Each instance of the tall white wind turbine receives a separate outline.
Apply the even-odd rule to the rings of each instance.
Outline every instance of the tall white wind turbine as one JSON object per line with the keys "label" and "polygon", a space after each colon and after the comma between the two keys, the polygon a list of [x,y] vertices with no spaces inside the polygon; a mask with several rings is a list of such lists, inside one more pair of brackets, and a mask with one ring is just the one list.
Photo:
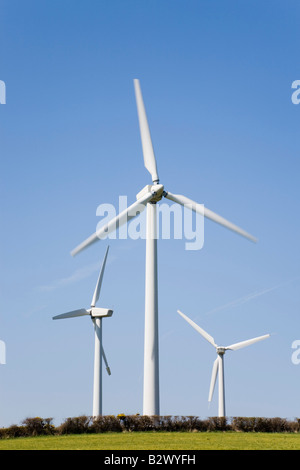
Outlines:
{"label": "tall white wind turbine", "polygon": [[199,333],[213,346],[216,347],[217,357],[213,364],[208,400],[210,403],[212,399],[216,381],[219,372],[219,409],[218,411],[219,417],[225,417],[225,398],[224,375],[224,355],[227,350],[236,350],[240,349],[267,338],[271,335],[268,334],[237,343],[225,347],[216,345],[214,338],[179,310],[178,309],[178,313]]}
{"label": "tall white wind turbine", "polygon": [[94,324],[95,338],[94,361],[94,373],[93,396],[93,416],[96,417],[102,414],[102,360],[104,360],[108,375],[111,375],[111,373],[103,347],[102,342],[102,318],[112,316],[113,312],[111,309],[103,308],[96,308],[95,306],[99,298],[108,252],[109,247],[108,246],[105,255],[95,289],[92,299],[90,309],[84,309],[84,308],[58,315],[53,317],[54,320],[83,316],[90,316]]}
{"label": "tall white wind turbine", "polygon": [[165,191],[163,185],[159,183],[157,167],[149,128],[141,91],[139,80],[134,78],[134,83],[144,163],[152,178],[152,185],[146,185],[137,195],[137,201],[130,206],[93,234],[71,252],[73,256],[100,239],[104,239],[112,232],[139,214],[147,207],[146,248],[145,293],[145,316],[144,349],[144,382],[143,415],[159,415],[159,361],[158,338],[158,291],[157,268],[157,203],[164,197],[183,206],[187,206],[191,210],[200,214],[247,238],[252,241],[257,241],[254,237],[232,223],[184,196]]}

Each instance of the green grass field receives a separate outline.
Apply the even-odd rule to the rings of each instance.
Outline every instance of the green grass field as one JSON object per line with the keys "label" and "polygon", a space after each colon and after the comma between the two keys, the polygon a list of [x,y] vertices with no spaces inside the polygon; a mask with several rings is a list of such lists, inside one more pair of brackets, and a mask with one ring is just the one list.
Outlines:
{"label": "green grass field", "polygon": [[136,432],[132,433],[114,433],[49,436],[4,439],[0,440],[0,450],[300,450],[300,434],[268,433],[211,432],[189,433],[185,432]]}

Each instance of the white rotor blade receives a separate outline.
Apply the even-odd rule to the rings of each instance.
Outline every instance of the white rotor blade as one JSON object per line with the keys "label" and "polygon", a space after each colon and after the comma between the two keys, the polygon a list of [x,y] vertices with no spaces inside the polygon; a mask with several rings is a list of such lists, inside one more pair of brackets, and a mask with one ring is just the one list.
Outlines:
{"label": "white rotor blade", "polygon": [[219,357],[217,357],[213,364],[211,380],[210,385],[208,401],[211,402],[214,390],[217,377],[218,373],[219,363]]}
{"label": "white rotor blade", "polygon": [[165,195],[166,198],[186,207],[223,226],[254,242],[258,241],[256,238],[239,227],[222,217],[210,210],[206,208],[201,204],[199,204],[186,197],[182,195],[175,195],[169,192],[168,191]]}
{"label": "white rotor blade", "polygon": [[151,192],[147,193],[118,215],[109,222],[104,226],[99,229],[93,234],[83,242],[74,249],[71,253],[72,256],[74,256],[84,249],[100,239],[106,238],[108,234],[116,230],[122,225],[138,215],[145,209],[147,202],[153,198],[153,194]]}
{"label": "white rotor blade", "polygon": [[72,311],[62,314],[58,315],[53,317],[54,321],[56,319],[60,319],[77,317],[81,316],[90,315],[90,313],[88,310],[84,309],[80,309]]}
{"label": "white rotor blade", "polygon": [[108,254],[109,246],[108,246],[106,251],[104,259],[102,265],[101,269],[97,282],[93,297],[91,305],[91,307],[95,307],[97,301],[98,301],[104,273],[107,256]]}
{"label": "white rotor blade", "polygon": [[270,337],[270,334],[266,334],[268,335],[265,335],[251,339],[237,343],[231,345],[226,347],[225,349],[228,350],[237,350],[247,346],[252,345],[252,344]]}
{"label": "white rotor blade", "polygon": [[154,154],[151,137],[142,95],[139,80],[134,78],[134,84],[138,115],[140,131],[144,160],[144,164],[146,168],[150,173],[152,177],[152,182],[158,182],[159,180],[157,172],[155,155]]}
{"label": "white rotor blade", "polygon": [[111,373],[107,360],[103,347],[102,345],[101,347],[102,351],[102,355],[106,366],[106,368],[108,375],[111,375]]}
{"label": "white rotor blade", "polygon": [[181,311],[177,310],[177,311],[193,328],[199,333],[211,344],[215,347],[217,347],[217,345],[216,345],[213,337],[211,336],[204,330],[200,327],[184,314]]}

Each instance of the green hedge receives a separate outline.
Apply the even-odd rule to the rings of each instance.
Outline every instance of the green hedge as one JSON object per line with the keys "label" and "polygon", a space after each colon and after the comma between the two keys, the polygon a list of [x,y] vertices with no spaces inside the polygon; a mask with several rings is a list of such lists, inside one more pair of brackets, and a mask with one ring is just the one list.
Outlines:
{"label": "green hedge", "polygon": [[56,427],[52,424],[53,418],[48,418],[44,419],[39,417],[31,418],[27,418],[19,425],[13,425],[7,428],[0,428],[0,439],[44,435],[57,435],[91,433],[118,432],[157,431],[180,432],[197,432],[230,431],[241,432],[296,433],[300,433],[300,419],[296,418],[293,422],[283,418],[241,417],[227,418],[211,417],[204,419],[192,416],[152,416],[130,415],[121,414],[116,416],[99,416],[95,418],[89,416],[71,417],[65,419],[63,423]]}

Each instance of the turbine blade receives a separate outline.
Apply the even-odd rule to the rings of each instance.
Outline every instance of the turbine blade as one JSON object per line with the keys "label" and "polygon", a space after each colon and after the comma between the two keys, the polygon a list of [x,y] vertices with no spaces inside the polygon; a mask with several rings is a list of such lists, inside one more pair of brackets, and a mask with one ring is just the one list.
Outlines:
{"label": "turbine blade", "polygon": [[152,182],[158,182],[159,180],[157,172],[156,161],[153,149],[151,137],[142,95],[140,84],[138,79],[134,79],[134,84],[136,100],[138,115],[140,131],[143,153],[144,160],[144,164],[146,168],[150,173],[152,177]]}
{"label": "turbine blade", "polygon": [[242,229],[236,225],[203,206],[182,195],[175,195],[169,192],[168,191],[165,195],[166,198],[170,200],[188,208],[221,225],[225,227],[254,242],[258,242],[256,238]]}
{"label": "turbine blade", "polygon": [[177,310],[177,312],[199,333],[211,344],[215,347],[217,347],[217,345],[216,345],[213,337],[211,336],[204,330],[200,327],[194,322],[179,310]]}
{"label": "turbine blade", "polygon": [[107,360],[104,350],[103,346],[101,344],[102,354],[103,358],[106,366],[106,368],[108,375],[111,375],[111,373]]}
{"label": "turbine blade", "polygon": [[216,381],[218,373],[219,365],[219,357],[217,357],[213,364],[211,379],[209,393],[208,401],[211,402],[213,395]]}
{"label": "turbine blade", "polygon": [[153,196],[151,192],[144,195],[135,202],[130,206],[119,214],[105,225],[99,229],[93,234],[74,249],[71,253],[72,257],[76,255],[80,252],[100,239],[106,238],[108,234],[116,230],[121,226],[141,213],[145,209],[147,202],[151,200]]}
{"label": "turbine blade", "polygon": [[104,273],[106,262],[107,257],[109,248],[109,246],[108,245],[105,255],[100,272],[97,282],[92,300],[91,307],[95,307],[97,301],[98,301]]}
{"label": "turbine blade", "polygon": [[62,314],[58,315],[53,317],[54,320],[59,319],[71,318],[76,317],[88,315],[90,315],[90,313],[88,310],[84,309],[80,309],[72,311]]}
{"label": "turbine blade", "polygon": [[266,334],[268,335],[265,335],[251,339],[237,343],[231,345],[226,347],[225,349],[228,350],[237,350],[247,346],[252,345],[252,344],[270,337],[270,334]]}

